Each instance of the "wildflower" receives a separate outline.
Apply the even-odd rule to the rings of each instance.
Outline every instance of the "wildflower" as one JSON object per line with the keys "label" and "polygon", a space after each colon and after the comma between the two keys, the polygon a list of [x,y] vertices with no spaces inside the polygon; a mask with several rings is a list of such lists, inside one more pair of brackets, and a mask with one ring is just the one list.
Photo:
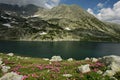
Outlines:
{"label": "wildflower", "polygon": [[24,75],[22,78],[22,80],[24,80],[28,78],[30,76]]}
{"label": "wildflower", "polygon": [[43,70],[44,69],[42,65],[37,66],[38,69]]}
{"label": "wildflower", "polygon": [[37,78],[38,78],[38,75],[34,73],[33,75],[32,73],[32,77]]}
{"label": "wildflower", "polygon": [[70,74],[63,74],[64,77],[72,77],[72,75]]}
{"label": "wildflower", "polygon": [[49,59],[47,58],[42,58],[44,59],[42,60],[49,61]]}
{"label": "wildflower", "polygon": [[102,74],[103,72],[100,70],[97,71],[98,74]]}

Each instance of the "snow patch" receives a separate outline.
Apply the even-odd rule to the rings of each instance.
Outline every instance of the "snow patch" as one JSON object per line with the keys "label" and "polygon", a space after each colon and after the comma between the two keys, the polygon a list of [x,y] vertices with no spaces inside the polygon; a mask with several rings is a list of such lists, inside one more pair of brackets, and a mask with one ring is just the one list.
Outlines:
{"label": "snow patch", "polygon": [[6,23],[1,25],[5,26],[9,28],[13,28],[13,26],[12,26],[8,23]]}

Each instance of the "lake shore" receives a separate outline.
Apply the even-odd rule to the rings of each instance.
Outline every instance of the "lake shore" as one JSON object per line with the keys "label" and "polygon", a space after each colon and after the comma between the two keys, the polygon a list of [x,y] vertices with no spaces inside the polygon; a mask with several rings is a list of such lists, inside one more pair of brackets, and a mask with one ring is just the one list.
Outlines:
{"label": "lake shore", "polygon": [[110,55],[112,56],[107,56],[99,58],[86,58],[83,60],[76,60],[72,58],[71,58],[64,60],[59,56],[54,56],[51,58],[50,59],[46,58],[39,58],[23,57],[15,55],[12,53],[5,54],[1,53],[0,56],[0,80],[94,80],[119,80],[120,72],[120,68],[119,70],[120,64],[120,56]]}

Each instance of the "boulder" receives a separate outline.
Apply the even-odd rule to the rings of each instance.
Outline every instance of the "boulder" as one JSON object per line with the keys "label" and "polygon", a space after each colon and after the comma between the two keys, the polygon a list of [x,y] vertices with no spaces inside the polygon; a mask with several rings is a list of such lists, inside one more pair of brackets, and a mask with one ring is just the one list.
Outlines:
{"label": "boulder", "polygon": [[49,60],[52,61],[56,61],[54,62],[58,61],[62,61],[62,58],[59,56],[54,56]]}
{"label": "boulder", "polygon": [[92,62],[97,62],[99,60],[96,58],[92,58]]}
{"label": "boulder", "polygon": [[66,60],[70,62],[73,61],[73,58],[69,58],[69,59]]}
{"label": "boulder", "polygon": [[107,72],[105,72],[104,75],[113,76],[116,72],[120,72],[120,56],[110,55],[112,56],[106,56],[102,58],[101,59],[100,61],[104,63],[105,63],[105,65],[110,69],[105,71]]}
{"label": "boulder", "polygon": [[89,66],[91,65],[87,64],[86,65],[82,65],[79,67],[78,68],[79,72],[84,73],[90,72],[91,71]]}
{"label": "boulder", "polygon": [[12,57],[13,55],[14,57],[14,53],[8,53],[7,55]]}
{"label": "boulder", "polygon": [[24,76],[20,75],[19,75],[13,72],[11,72],[4,75],[4,76],[0,78],[0,80],[22,80],[22,77]]}
{"label": "boulder", "polygon": [[91,59],[87,57],[86,59],[85,57],[85,60],[89,60]]}

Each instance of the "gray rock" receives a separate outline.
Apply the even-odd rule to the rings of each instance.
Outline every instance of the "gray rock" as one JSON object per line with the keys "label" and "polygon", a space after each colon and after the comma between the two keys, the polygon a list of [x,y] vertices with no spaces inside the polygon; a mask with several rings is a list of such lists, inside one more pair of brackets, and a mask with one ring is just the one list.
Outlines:
{"label": "gray rock", "polygon": [[120,72],[120,56],[110,55],[112,56],[106,56],[101,59],[101,61],[105,63],[105,65],[110,69],[105,71],[107,72],[104,73],[104,75],[113,76],[116,72]]}
{"label": "gray rock", "polygon": [[91,65],[87,64],[86,65],[82,65],[78,67],[79,72],[84,73],[90,72],[91,71],[89,66]]}
{"label": "gray rock", "polygon": [[11,72],[4,75],[4,76],[0,78],[0,80],[22,80],[22,77],[24,76],[20,75],[19,75],[13,72]]}

